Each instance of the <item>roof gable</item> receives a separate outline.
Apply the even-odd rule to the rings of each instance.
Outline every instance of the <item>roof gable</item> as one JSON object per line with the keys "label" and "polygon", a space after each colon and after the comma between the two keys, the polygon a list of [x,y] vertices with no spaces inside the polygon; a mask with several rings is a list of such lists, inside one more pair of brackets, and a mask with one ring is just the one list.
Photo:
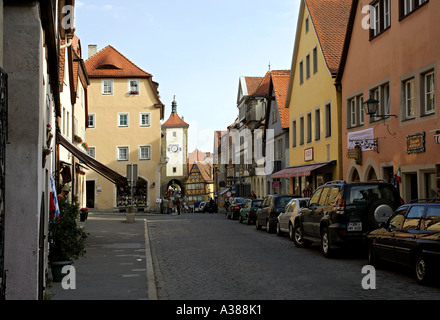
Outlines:
{"label": "roof gable", "polygon": [[289,129],[289,110],[287,107],[287,96],[290,77],[290,70],[283,70],[281,71],[272,71],[271,73],[272,89],[272,93],[276,100],[281,123],[283,129]]}
{"label": "roof gable", "polygon": [[150,74],[144,71],[137,66],[113,47],[109,45],[88,59],[85,63],[89,77],[94,78],[112,77],[113,78],[148,78],[152,77]]}
{"label": "roof gable", "polygon": [[317,36],[326,62],[330,72],[335,75],[338,71],[338,70],[342,53],[352,4],[353,0],[305,0],[307,8],[310,14],[311,20]]}

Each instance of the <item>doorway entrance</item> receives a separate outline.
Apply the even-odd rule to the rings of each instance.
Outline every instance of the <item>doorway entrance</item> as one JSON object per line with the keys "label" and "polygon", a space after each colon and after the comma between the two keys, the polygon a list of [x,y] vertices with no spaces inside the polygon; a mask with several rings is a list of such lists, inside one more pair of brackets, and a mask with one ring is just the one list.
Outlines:
{"label": "doorway entrance", "polygon": [[95,208],[95,181],[86,181],[86,206],[91,209]]}
{"label": "doorway entrance", "polygon": [[417,173],[410,173],[405,175],[406,192],[405,193],[406,197],[405,202],[409,202],[412,200],[418,199],[418,178]]}

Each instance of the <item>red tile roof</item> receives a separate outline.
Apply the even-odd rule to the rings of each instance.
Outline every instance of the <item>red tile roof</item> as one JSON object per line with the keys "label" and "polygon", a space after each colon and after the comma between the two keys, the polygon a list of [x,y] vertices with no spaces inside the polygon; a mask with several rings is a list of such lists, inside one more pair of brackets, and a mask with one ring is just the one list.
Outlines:
{"label": "red tile roof", "polygon": [[101,78],[105,77],[118,78],[149,78],[153,76],[138,67],[132,62],[113,47],[109,45],[88,59],[85,63],[90,78]]}
{"label": "red tile roof", "polygon": [[188,128],[189,126],[189,124],[188,124],[179,117],[177,113],[172,113],[168,120],[163,124],[162,123],[162,127],[169,127],[180,128],[178,127]]}
{"label": "red tile roof", "polygon": [[279,71],[271,71],[271,75],[275,97],[276,99],[280,117],[283,130],[289,128],[289,110],[287,107],[286,102],[289,84],[290,78],[290,70],[281,70]]}
{"label": "red tile roof", "polygon": [[264,78],[265,77],[245,77],[246,84],[248,93],[249,96],[253,95],[258,88],[261,82]]}
{"label": "red tile roof", "polygon": [[346,33],[352,4],[352,0],[305,0],[324,55],[328,68],[332,74],[337,74],[342,54],[344,43]]}

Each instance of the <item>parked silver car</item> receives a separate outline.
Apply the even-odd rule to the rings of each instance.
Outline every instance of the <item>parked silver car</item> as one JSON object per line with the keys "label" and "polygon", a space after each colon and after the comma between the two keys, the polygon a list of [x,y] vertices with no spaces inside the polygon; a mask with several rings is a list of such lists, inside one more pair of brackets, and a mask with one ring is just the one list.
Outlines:
{"label": "parked silver car", "polygon": [[279,215],[277,219],[277,226],[276,230],[278,237],[288,232],[290,240],[293,240],[293,236],[294,224],[295,218],[299,212],[300,209],[306,207],[308,202],[309,198],[294,198],[288,203],[284,209]]}

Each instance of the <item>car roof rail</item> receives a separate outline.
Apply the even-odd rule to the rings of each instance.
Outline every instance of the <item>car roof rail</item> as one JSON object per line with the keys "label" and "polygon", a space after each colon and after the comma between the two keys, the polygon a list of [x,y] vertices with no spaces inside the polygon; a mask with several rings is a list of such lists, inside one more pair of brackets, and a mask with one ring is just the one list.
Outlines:
{"label": "car roof rail", "polygon": [[344,184],[348,183],[344,180],[333,180],[335,181],[330,181],[326,183],[325,184],[325,185],[340,184]]}
{"label": "car roof rail", "polygon": [[415,199],[410,201],[410,203],[428,202],[440,202],[440,198],[425,198],[423,199]]}

